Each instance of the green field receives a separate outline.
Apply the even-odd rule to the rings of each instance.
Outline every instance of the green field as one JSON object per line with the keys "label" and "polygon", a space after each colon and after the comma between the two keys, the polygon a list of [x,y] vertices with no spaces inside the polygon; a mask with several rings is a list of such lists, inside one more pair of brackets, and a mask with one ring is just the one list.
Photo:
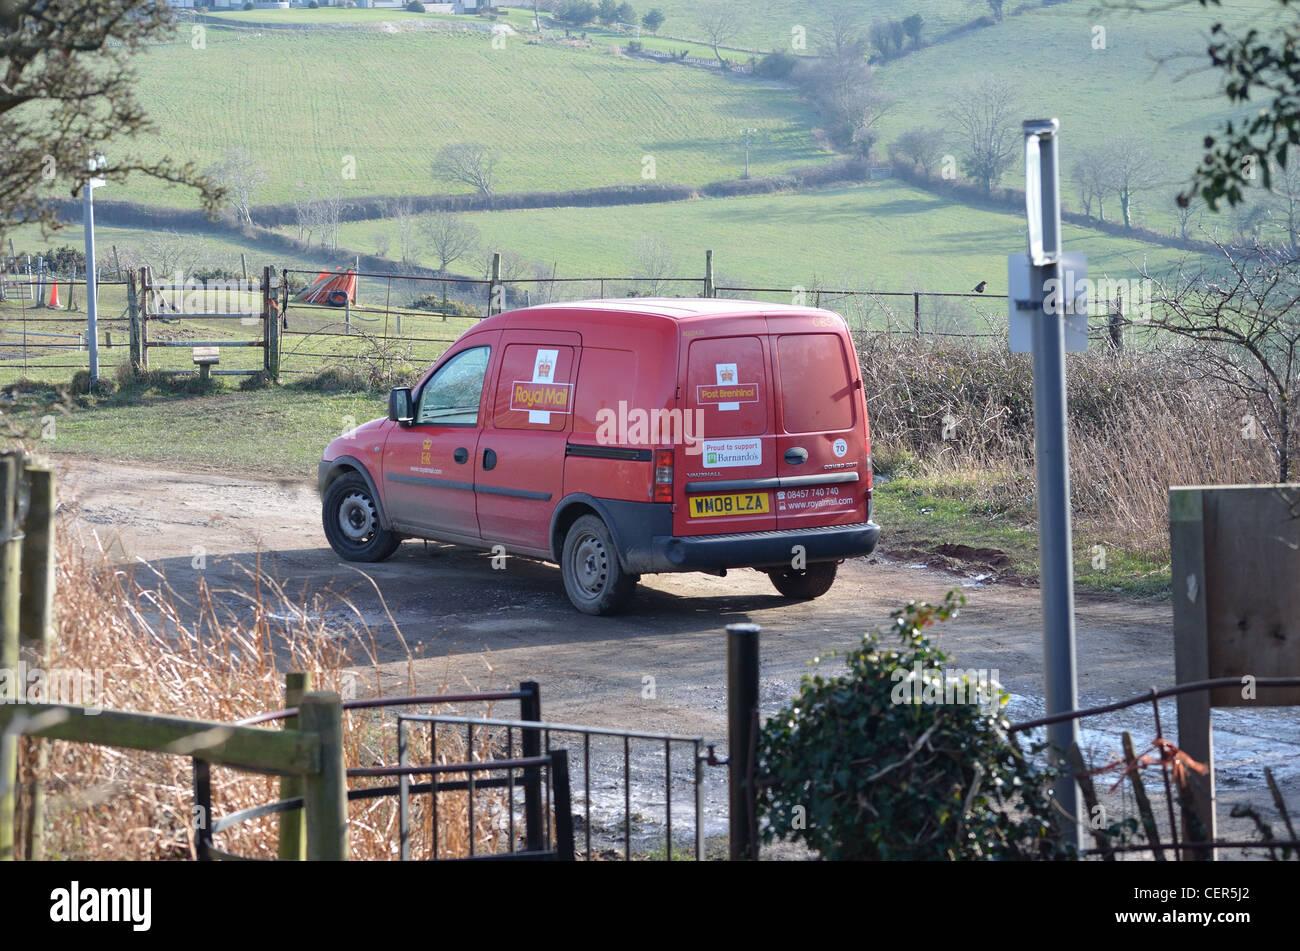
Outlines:
{"label": "green field", "polygon": [[[508,37],[504,49],[493,49],[489,33],[335,31],[260,33],[209,28],[202,51],[183,43],[154,47],[136,59],[139,99],[159,130],[139,143],[146,156],[170,155],[209,167],[231,146],[245,147],[268,177],[253,199],[258,203],[278,203],[337,189],[344,195],[429,193],[468,190],[432,178],[432,160],[442,146],[459,141],[480,141],[500,151],[497,191],[559,190],[642,183],[651,156],[655,181],[696,184],[739,176],[745,159],[740,129],[759,129],[750,169],[754,175],[774,174],[834,157],[813,141],[813,121],[790,90],[756,79],[724,78],[706,71],[614,55],[606,48],[527,44],[522,37]],[[101,197],[150,203],[193,205],[192,194],[141,180],[104,192]]]}
{"label": "green field", "polygon": [[[902,131],[921,126],[953,130],[948,151],[961,154],[953,122],[943,114],[954,90],[966,85],[972,76],[996,78],[1022,90],[1020,116],[1050,115],[1060,119],[1065,201],[1080,209],[1073,177],[1073,164],[1085,150],[1099,147],[1123,134],[1140,135],[1159,159],[1156,180],[1135,197],[1137,219],[1167,233],[1174,227],[1173,195],[1187,184],[1202,152],[1202,138],[1225,120],[1251,110],[1231,107],[1220,91],[1220,73],[1205,71],[1206,34],[1211,24],[1227,16],[1251,19],[1265,29],[1278,17],[1276,0],[1244,0],[1220,10],[1187,5],[1161,13],[1100,12],[1080,3],[1027,11],[991,28],[974,31],[957,41],[925,49],[879,68],[875,76],[893,103],[878,123],[882,145],[893,141]],[[1023,165],[1018,162],[1003,178],[1004,183],[1023,188]],[[1094,27],[1105,27],[1105,49],[1093,49]],[[1110,198],[1106,207],[1107,218],[1119,218],[1118,201]],[[1008,55],[1012,51],[1034,51],[1032,56]]]}
{"label": "green field", "polygon": [[[559,277],[635,276],[635,245],[644,235],[661,239],[673,252],[673,275],[703,276],[705,249],[714,249],[717,279],[720,284],[787,287],[797,284],[893,291],[969,291],[979,280],[989,281],[989,294],[1005,294],[1006,255],[1024,251],[1022,217],[973,209],[894,181],[800,193],[618,207],[546,209],[473,213],[466,216],[481,230],[487,248],[511,252],[547,268],[554,263]],[[1065,246],[1087,254],[1090,277],[1134,278],[1144,259],[1154,268],[1178,259],[1179,252],[1067,225]],[[395,226],[383,220],[346,223],[340,228],[343,245],[373,254],[376,233],[392,234]],[[455,271],[469,270],[480,263],[478,258],[452,266]],[[695,287],[669,293],[699,293]]]}

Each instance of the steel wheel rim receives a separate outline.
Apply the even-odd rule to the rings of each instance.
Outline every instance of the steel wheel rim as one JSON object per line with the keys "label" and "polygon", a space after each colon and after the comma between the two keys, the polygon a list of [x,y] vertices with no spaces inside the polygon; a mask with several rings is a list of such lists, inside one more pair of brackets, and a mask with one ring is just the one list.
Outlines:
{"label": "steel wheel rim", "polygon": [[338,522],[340,530],[349,541],[359,544],[364,544],[374,536],[377,522],[375,507],[371,499],[363,493],[353,492],[344,498],[340,504],[338,512]]}
{"label": "steel wheel rim", "polygon": [[574,547],[570,560],[571,575],[580,594],[588,600],[594,600],[603,592],[609,575],[609,556],[600,539],[594,533],[585,533]]}

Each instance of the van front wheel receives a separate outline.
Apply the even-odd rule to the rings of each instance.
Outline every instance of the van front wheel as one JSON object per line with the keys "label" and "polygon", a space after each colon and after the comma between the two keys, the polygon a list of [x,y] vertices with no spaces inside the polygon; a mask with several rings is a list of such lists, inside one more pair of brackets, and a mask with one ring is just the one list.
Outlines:
{"label": "van front wheel", "polygon": [[779,593],[789,598],[800,600],[809,600],[814,599],[828,592],[835,580],[837,572],[837,562],[823,562],[810,565],[801,571],[788,568],[769,571],[769,576]]}
{"label": "van front wheel", "polygon": [[612,537],[603,520],[594,515],[584,515],[576,520],[566,535],[561,558],[561,572],[566,592],[573,605],[581,612],[592,615],[605,615],[622,610],[633,595],[639,576],[623,572]]}
{"label": "van front wheel", "polygon": [[359,474],[349,473],[337,479],[326,492],[322,506],[323,526],[326,537],[334,551],[347,561],[362,562],[379,562],[390,556],[400,544],[400,537],[382,527],[376,503],[365,480]]}

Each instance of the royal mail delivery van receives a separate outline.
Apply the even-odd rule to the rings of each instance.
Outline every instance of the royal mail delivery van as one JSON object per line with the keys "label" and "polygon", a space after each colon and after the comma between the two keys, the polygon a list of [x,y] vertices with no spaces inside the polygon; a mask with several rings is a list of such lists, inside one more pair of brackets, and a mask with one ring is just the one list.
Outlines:
{"label": "royal mail delivery van", "polygon": [[384,560],[407,537],[462,544],[557,562],[568,597],[583,613],[606,614],[626,606],[642,573],[698,571],[724,576],[729,568],[752,567],[768,572],[779,592],[791,598],[814,599],[831,588],[839,560],[872,552],[880,530],[871,520],[872,474],[867,412],[856,351],[842,317],[826,310],[722,299],[629,299],[553,304],[506,312],[484,320],[461,336],[414,386],[391,391],[388,417],[367,423],[328,444],[318,470],[325,535],[336,552],[351,562]]}

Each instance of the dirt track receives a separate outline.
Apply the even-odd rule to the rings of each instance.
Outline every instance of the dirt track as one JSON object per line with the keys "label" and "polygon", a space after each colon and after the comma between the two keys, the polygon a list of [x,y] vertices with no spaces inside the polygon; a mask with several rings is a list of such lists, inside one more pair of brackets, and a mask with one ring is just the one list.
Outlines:
{"label": "dirt track", "polygon": [[[936,599],[962,583],[969,603],[959,618],[942,626],[939,641],[965,667],[996,669],[1013,698],[1009,714],[1014,721],[1040,714],[1042,649],[1038,589],[1004,584],[977,586],[970,578],[890,558],[887,525],[879,557],[844,564],[832,593],[813,603],[790,603],[775,593],[765,575],[746,569],[721,579],[700,575],[646,576],[631,612],[617,618],[593,619],[573,610],[564,596],[557,567],[511,558],[504,570],[493,570],[486,554],[407,541],[390,561],[365,568],[380,589],[407,642],[421,657],[414,666],[421,686],[433,689],[462,682],[502,685],[528,679],[541,683],[544,717],[551,720],[697,735],[725,746],[725,624],[746,619],[762,625],[762,705],[768,714],[789,699],[812,657],[853,647],[865,629],[879,626],[907,598]],[[201,546],[209,585],[238,585],[261,549],[263,566],[291,591],[332,589],[351,598],[373,627],[394,693],[405,689],[406,658],[372,586],[335,556],[323,539],[315,486],[205,473],[180,473],[66,459],[60,463],[61,496],[119,561],[147,559],[182,593],[196,581],[192,560]],[[1174,680],[1170,605],[1082,596],[1077,605],[1079,698],[1085,706],[1140,693]],[[1272,765],[1292,804],[1300,785],[1300,712],[1278,709],[1214,714],[1221,818],[1239,798],[1261,801],[1262,765]],[[1148,710],[1140,707],[1135,715],[1084,736],[1100,762],[1119,751],[1115,727],[1131,729],[1139,746],[1154,737]],[[654,699],[643,699],[645,677],[654,677]],[[1172,702],[1161,713],[1173,723]]]}

